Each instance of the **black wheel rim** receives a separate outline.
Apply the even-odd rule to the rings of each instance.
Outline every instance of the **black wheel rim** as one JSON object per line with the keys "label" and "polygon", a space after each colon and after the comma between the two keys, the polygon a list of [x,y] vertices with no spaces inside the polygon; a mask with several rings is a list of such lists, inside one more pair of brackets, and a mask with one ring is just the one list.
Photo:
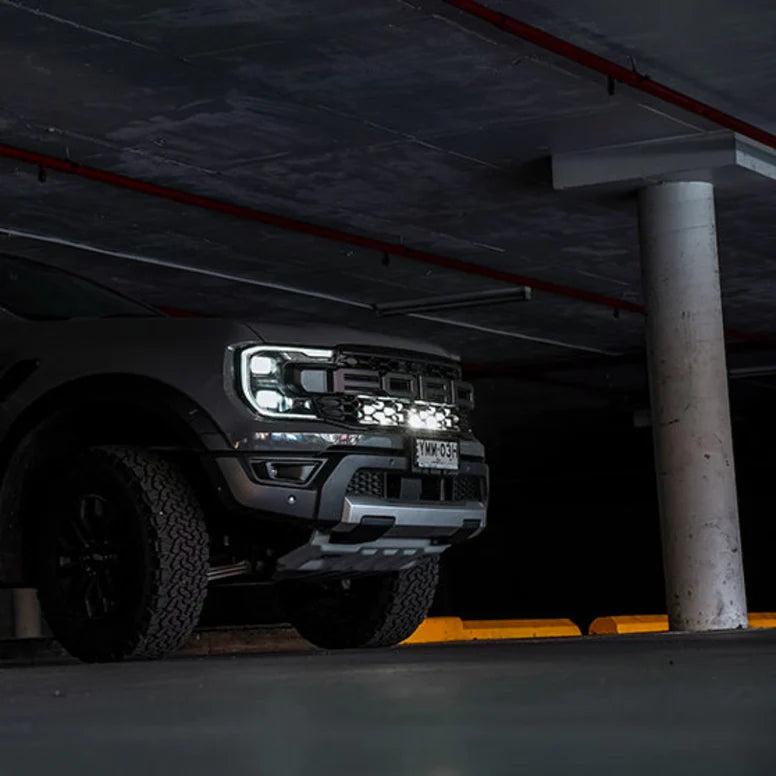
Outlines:
{"label": "black wheel rim", "polygon": [[108,618],[120,608],[122,584],[122,545],[121,525],[116,509],[109,500],[98,494],[89,493],[80,495],[72,502],[63,517],[57,543],[55,572],[62,592],[72,613],[80,619],[93,621]]}

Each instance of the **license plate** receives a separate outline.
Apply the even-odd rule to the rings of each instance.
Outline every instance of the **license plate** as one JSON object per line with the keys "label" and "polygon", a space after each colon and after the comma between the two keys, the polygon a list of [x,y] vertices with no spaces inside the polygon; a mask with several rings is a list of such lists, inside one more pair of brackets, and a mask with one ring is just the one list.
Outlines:
{"label": "license plate", "polygon": [[414,467],[421,469],[432,469],[457,471],[459,467],[459,449],[458,442],[454,441],[415,439]]}

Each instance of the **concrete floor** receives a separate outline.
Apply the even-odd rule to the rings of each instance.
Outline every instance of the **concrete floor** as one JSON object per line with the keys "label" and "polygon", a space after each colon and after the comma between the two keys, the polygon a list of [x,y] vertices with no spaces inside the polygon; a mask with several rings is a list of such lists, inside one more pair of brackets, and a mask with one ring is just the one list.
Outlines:
{"label": "concrete floor", "polygon": [[696,636],[665,635],[405,648],[392,651],[249,656],[87,666],[74,664],[0,669],[0,773],[4,776],[23,774],[253,774],[427,774],[431,776],[595,773],[654,774],[773,774],[776,770],[776,631]]}

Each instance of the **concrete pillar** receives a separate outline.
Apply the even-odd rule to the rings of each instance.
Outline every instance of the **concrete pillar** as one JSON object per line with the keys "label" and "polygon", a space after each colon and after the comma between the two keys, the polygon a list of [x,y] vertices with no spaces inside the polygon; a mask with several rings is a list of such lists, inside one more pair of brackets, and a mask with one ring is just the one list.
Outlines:
{"label": "concrete pillar", "polygon": [[646,186],[639,193],[639,210],[643,285],[647,310],[647,344],[655,451],[668,611],[671,629],[690,631],[742,628],[748,626],[734,468],[718,265],[713,185],[706,182],[670,182]]}
{"label": "concrete pillar", "polygon": [[41,613],[36,590],[31,588],[16,588],[13,592],[14,616],[14,635],[18,638],[39,638],[42,634],[42,628]]}

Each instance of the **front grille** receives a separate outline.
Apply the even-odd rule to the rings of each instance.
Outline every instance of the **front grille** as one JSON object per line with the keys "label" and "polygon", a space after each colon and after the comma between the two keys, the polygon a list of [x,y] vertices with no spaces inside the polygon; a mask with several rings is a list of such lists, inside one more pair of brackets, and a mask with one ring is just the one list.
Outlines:
{"label": "front grille", "polygon": [[423,429],[429,431],[452,432],[466,432],[470,431],[469,414],[473,406],[472,386],[461,381],[460,368],[455,362],[421,354],[396,350],[360,351],[345,348],[336,351],[333,360],[334,369],[329,373],[327,393],[308,393],[316,415],[325,421],[356,427]]}
{"label": "front grille", "polygon": [[347,488],[347,495],[355,495],[396,500],[445,503],[450,502],[479,501],[484,499],[484,478],[476,475],[463,474],[449,475],[417,475],[371,469],[360,469],[354,474]]}

